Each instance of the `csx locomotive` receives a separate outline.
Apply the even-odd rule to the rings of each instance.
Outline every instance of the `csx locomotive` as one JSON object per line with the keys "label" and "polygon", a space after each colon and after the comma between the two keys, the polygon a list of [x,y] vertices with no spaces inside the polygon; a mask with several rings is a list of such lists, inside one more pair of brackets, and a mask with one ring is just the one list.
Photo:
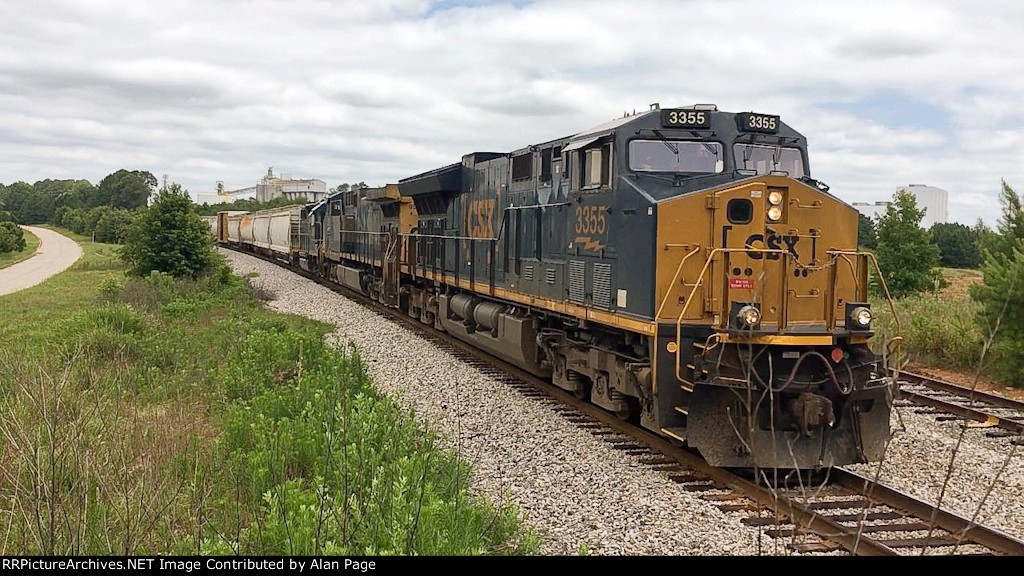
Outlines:
{"label": "csx locomotive", "polygon": [[318,203],[255,214],[220,213],[217,225],[221,242],[271,254],[364,294],[506,360],[612,412],[696,449],[709,463],[722,467],[812,469],[881,459],[889,438],[893,383],[880,357],[871,352],[872,312],[867,295],[871,255],[857,252],[858,213],[810,176],[806,138],[772,114],[724,112],[709,104],[663,110],[654,104],[649,111],[628,115],[584,132],[511,151],[466,154],[461,161],[384,186],[339,192]]}

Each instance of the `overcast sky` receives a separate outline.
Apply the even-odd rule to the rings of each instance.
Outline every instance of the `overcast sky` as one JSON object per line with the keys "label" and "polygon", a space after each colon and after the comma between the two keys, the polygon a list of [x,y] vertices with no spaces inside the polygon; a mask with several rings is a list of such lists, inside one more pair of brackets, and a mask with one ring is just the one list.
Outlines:
{"label": "overcast sky", "polygon": [[888,200],[898,186],[915,183],[948,189],[950,219],[972,224],[979,216],[992,225],[999,214],[997,195],[1001,179],[1024,192],[1024,2],[975,0],[797,1],[612,1],[242,0],[3,0],[0,40],[0,183],[83,177],[95,183],[116,169],[144,170],[180,183],[194,194],[212,193],[219,179],[229,189],[253,186],[266,171],[325,180],[329,186],[358,181],[378,185],[452,162],[471,151],[505,151],[575,133],[658,101],[664,107],[713,102],[723,110],[774,113],[809,139],[811,172],[847,202]]}

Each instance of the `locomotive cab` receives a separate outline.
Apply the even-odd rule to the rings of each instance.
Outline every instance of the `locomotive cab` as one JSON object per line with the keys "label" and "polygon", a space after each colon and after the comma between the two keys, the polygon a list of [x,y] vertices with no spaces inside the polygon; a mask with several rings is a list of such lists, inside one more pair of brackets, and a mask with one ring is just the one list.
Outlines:
{"label": "locomotive cab", "polygon": [[[691,170],[680,179],[686,181],[717,178],[721,154],[732,181],[681,193],[658,204],[658,319],[659,323],[657,395],[669,398],[674,410],[657,412],[663,432],[684,440],[715,465],[737,467],[813,468],[876,460],[882,456],[889,437],[889,410],[892,382],[879,358],[869,350],[871,313],[867,290],[871,254],[857,253],[857,211],[828,193],[827,187],[809,178],[805,141],[774,116],[750,113],[735,115],[736,131],[713,126],[714,110],[701,128],[690,133],[710,140],[690,142],[687,148],[709,152],[680,163]],[[674,144],[667,131],[655,130],[665,145]],[[675,378],[664,378],[667,369]]]}

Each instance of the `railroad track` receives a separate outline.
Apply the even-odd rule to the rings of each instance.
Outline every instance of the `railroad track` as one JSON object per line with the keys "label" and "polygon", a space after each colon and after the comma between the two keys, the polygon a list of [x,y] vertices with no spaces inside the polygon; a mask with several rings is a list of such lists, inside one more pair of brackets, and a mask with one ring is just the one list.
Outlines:
{"label": "railroad track", "polygon": [[1011,441],[1024,445],[1024,402],[977,390],[973,390],[920,374],[900,370],[899,375],[900,393],[896,406],[918,405],[926,408],[917,412],[938,414],[938,420],[964,420],[968,428],[979,428],[986,429],[986,434],[993,437],[1014,437]]}
{"label": "railroad track", "polygon": [[998,530],[977,524],[953,512],[942,510],[914,497],[854,473],[837,468],[830,469],[824,477],[809,478],[791,473],[778,478],[780,471],[764,470],[754,479],[706,464],[699,456],[666,439],[627,422],[519,368],[426,325],[396,309],[386,307],[357,292],[292,267],[275,258],[243,252],[278,265],[360,303],[385,318],[398,322],[490,377],[543,404],[577,426],[604,440],[613,448],[636,457],[640,463],[666,475],[667,479],[715,504],[722,511],[743,514],[742,523],[761,529],[763,534],[788,549],[808,553],[845,552],[856,555],[947,554],[1024,555],[1024,541]]}

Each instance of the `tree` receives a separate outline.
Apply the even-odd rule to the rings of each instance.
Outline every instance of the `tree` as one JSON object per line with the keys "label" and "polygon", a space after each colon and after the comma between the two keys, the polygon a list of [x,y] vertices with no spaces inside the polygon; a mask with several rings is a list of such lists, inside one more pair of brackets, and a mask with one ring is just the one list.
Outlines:
{"label": "tree", "polygon": [[129,210],[146,206],[153,189],[157,186],[157,179],[148,171],[129,171],[122,169],[105,177],[100,183],[89,202],[90,207],[104,205],[125,208]]}
{"label": "tree", "polygon": [[236,210],[247,211],[256,211],[298,204],[305,204],[308,200],[291,198],[285,196],[281,196],[266,202],[260,202],[254,199],[240,199],[227,203],[204,204],[196,206],[196,210],[199,215],[215,215],[221,211],[232,211]]}
{"label": "tree", "polygon": [[1008,382],[1018,386],[1024,386],[1024,339],[1018,337],[1024,329],[1024,250],[1019,246],[1011,250],[1011,255],[989,253],[982,268],[983,283],[970,286],[970,297],[982,305],[977,319],[985,336],[992,336],[991,355],[994,360],[992,366],[996,374]]}
{"label": "tree", "polygon": [[3,200],[7,210],[14,214],[15,219],[19,222],[25,224],[39,224],[48,222],[53,212],[53,198],[47,195],[36,192],[32,186],[24,182],[17,182],[3,188]]}
{"label": "tree", "polygon": [[121,250],[122,259],[128,264],[128,273],[144,277],[153,271],[165,272],[176,277],[197,277],[209,269],[215,261],[213,239],[208,226],[196,213],[188,192],[175,182],[159,191],[152,205],[136,219]]}
{"label": "tree", "polygon": [[925,211],[917,207],[916,198],[905,190],[900,190],[894,195],[894,199],[877,221],[877,240],[876,255],[880,269],[891,294],[897,298],[937,289],[942,279],[937,267],[939,259],[939,248],[932,242],[930,233],[919,226]]}
{"label": "tree", "polygon": [[988,234],[983,244],[984,263],[982,267],[983,283],[970,287],[970,296],[981,305],[977,320],[985,335],[992,337],[993,367],[996,373],[1008,382],[1020,385],[1024,376],[1024,340],[1018,336],[1024,331],[1024,214],[1021,197],[1003,180],[1000,198],[1002,214],[996,231]]}
{"label": "tree", "polygon": [[104,212],[97,221],[93,233],[96,241],[108,243],[123,243],[127,238],[134,219],[134,213],[130,211],[120,208],[112,208]]}
{"label": "tree", "polygon": [[1008,259],[1012,257],[1014,249],[1018,247],[1019,243],[1024,237],[1024,203],[1019,195],[1003,180],[1001,184],[1000,203],[1003,210],[994,233],[988,235],[983,245],[983,249],[994,254],[1004,254]]}
{"label": "tree", "polygon": [[935,223],[930,229],[933,241],[939,247],[940,255],[940,265],[956,268],[977,268],[981,263],[981,252],[979,244],[979,235],[978,231],[963,224],[957,223]]}
{"label": "tree", "polygon": [[870,217],[858,212],[859,223],[858,221],[858,244],[860,248],[875,249],[877,241],[875,222]]}

